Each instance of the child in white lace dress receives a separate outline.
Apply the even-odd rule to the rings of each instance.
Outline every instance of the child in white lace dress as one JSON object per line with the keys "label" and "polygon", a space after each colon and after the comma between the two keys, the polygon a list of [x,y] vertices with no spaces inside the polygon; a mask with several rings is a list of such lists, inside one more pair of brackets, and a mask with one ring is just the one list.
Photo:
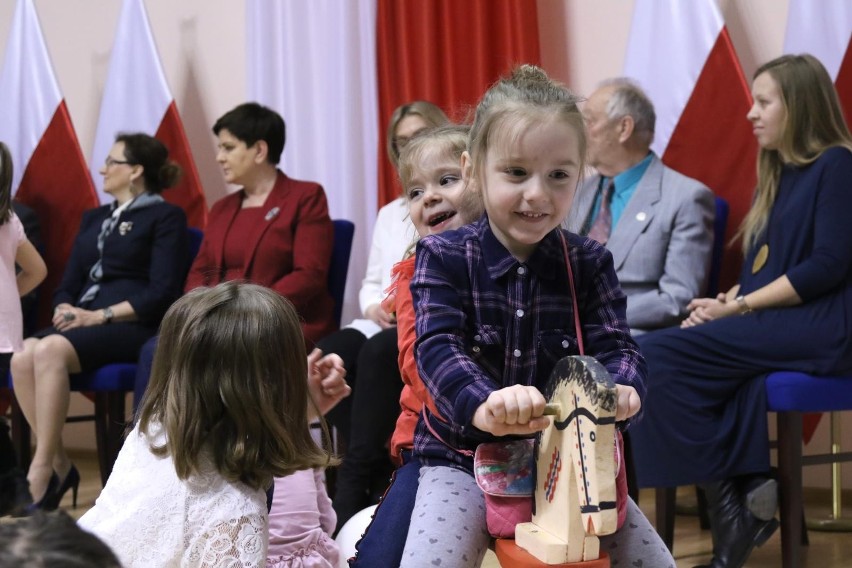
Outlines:
{"label": "child in white lace dress", "polygon": [[296,310],[281,295],[258,285],[228,282],[216,287],[196,289],[177,301],[163,319],[151,380],[141,407],[139,422],[125,441],[108,482],[94,506],[78,523],[104,540],[112,547],[126,568],[156,566],[206,567],[227,566],[257,567],[265,565],[268,540],[266,490],[274,477],[328,465],[331,458],[316,446],[309,433],[307,368],[302,334]]}

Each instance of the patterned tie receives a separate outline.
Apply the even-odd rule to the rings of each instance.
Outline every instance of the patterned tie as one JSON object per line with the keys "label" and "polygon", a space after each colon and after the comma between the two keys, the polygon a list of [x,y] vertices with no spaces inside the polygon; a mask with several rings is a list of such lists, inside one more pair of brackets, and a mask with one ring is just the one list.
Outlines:
{"label": "patterned tie", "polygon": [[614,180],[610,179],[602,191],[601,200],[598,213],[588,233],[588,237],[597,241],[602,244],[606,245],[612,226],[612,218],[610,204],[614,188]]}

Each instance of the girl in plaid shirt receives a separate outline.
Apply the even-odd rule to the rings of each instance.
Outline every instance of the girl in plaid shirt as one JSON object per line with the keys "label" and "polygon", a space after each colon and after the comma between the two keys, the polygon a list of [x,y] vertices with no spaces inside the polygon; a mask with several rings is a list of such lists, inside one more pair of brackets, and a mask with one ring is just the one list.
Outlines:
{"label": "girl in plaid shirt", "polygon": [[[415,433],[414,456],[422,463],[416,501],[400,566],[479,566],[488,544],[483,495],[474,482],[470,452],[479,444],[506,436],[529,436],[549,426],[542,389],[558,359],[579,353],[573,326],[572,302],[559,233],[561,222],[568,214],[584,164],[585,134],[577,98],[535,66],[524,65],[489,89],[478,106],[466,152],[462,156],[462,174],[470,189],[481,194],[487,214],[474,224],[420,240],[411,291],[416,314],[416,358],[419,374],[434,402],[434,411],[424,408]],[[626,299],[619,287],[610,255],[599,243],[564,232],[574,273],[586,351],[605,366],[617,384],[618,400],[616,419],[625,423],[639,412],[644,389],[645,364],[625,322]],[[615,559],[641,560],[649,566],[674,566],[674,562],[639,509],[631,501],[626,509],[630,528],[601,539],[601,546]]]}

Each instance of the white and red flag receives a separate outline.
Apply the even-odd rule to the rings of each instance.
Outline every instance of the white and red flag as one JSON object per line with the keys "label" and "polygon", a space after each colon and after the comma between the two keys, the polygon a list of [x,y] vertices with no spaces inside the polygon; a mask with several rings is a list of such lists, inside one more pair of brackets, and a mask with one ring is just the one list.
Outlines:
{"label": "white and red flag", "polygon": [[843,106],[848,124],[852,124],[852,4],[847,0],[790,0],[784,48],[784,52],[790,54],[810,53],[821,61],[834,81]]}
{"label": "white and red flag", "polygon": [[[784,46],[784,52],[788,54],[810,53],[822,62],[835,84],[846,118],[847,124],[852,124],[852,4],[847,0],[791,0],[789,7],[787,27]],[[814,413],[803,416],[803,437],[806,443],[810,441],[820,420],[821,414]]]}
{"label": "white and red flag", "polygon": [[98,173],[118,132],[141,132],[153,135],[168,147],[171,159],[181,165],[183,173],[180,183],[162,194],[166,200],[183,208],[191,226],[202,228],[206,225],[207,210],[203,191],[185,132],[162,68],[145,8],[142,0],[124,0],[110,60],[90,167],[102,203],[111,199],[102,192],[102,180]]}
{"label": "white and red flag", "polygon": [[[744,76],[716,0],[636,0],[623,74],[636,79],[653,101],[658,115],[653,149],[668,166],[704,183],[728,202],[730,209],[726,240],[730,240],[750,206],[756,178],[756,144],[746,115],[751,104],[750,87]],[[723,290],[736,282],[742,258],[738,245],[726,249],[720,285]]]}
{"label": "white and red flag", "polygon": [[84,211],[98,204],[91,178],[63,97],[58,85],[32,0],[18,0],[6,49],[0,80],[0,117],[0,139],[11,149],[14,165],[13,194],[16,199],[34,209],[39,217],[44,256],[48,267],[48,277],[40,288],[40,322],[45,325],[49,320],[53,289],[60,280]]}

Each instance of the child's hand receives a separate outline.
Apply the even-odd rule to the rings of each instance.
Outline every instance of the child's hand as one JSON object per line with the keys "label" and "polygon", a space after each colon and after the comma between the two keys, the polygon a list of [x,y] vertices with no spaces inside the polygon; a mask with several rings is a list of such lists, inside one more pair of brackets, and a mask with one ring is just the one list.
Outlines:
{"label": "child's hand", "polygon": [[324,355],[320,349],[314,349],[308,356],[307,360],[308,366],[308,384],[309,392],[317,406],[317,410],[324,415],[351,393],[351,388],[346,382],[345,378],[346,372],[341,358],[335,354]]}
{"label": "child's hand", "polygon": [[616,421],[623,421],[628,419],[635,415],[641,408],[641,402],[638,394],[634,387],[618,384],[616,386],[617,400]]}
{"label": "child's hand", "polygon": [[537,388],[530,386],[515,385],[492,392],[486,401],[479,406],[475,412],[472,423],[478,429],[498,436],[509,435],[527,435],[546,429],[550,424],[550,418],[543,416],[546,402],[545,398]]}

